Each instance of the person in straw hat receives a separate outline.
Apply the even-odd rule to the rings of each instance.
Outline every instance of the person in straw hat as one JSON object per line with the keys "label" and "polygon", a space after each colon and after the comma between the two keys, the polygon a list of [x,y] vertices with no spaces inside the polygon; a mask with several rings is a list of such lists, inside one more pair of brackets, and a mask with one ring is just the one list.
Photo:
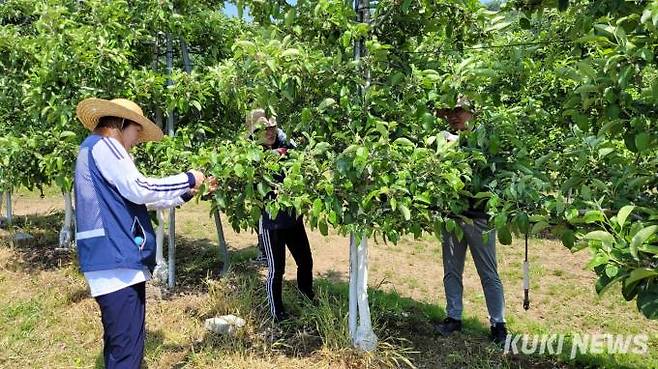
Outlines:
{"label": "person in straw hat", "polygon": [[[308,238],[306,234],[302,217],[296,215],[294,209],[281,209],[274,219],[267,211],[263,209],[259,223],[259,234],[267,261],[268,271],[266,282],[267,297],[272,317],[275,322],[280,322],[289,318],[282,302],[282,284],[285,267],[285,251],[286,245],[297,265],[297,284],[300,291],[313,302],[314,298],[312,269],[313,265],[312,255]],[[287,154],[288,150],[295,148],[294,142],[287,140],[285,134],[279,129],[275,117],[268,118],[263,109],[254,109],[247,115],[247,136],[262,145],[264,150],[269,150],[283,157]],[[270,191],[267,197],[272,198],[276,196],[274,191]],[[277,176],[276,180],[282,182],[284,178],[283,174]]]}
{"label": "person in straw hat", "polygon": [[[79,265],[100,308],[104,334],[104,360],[106,369],[140,369],[143,357],[145,334],[145,285],[155,265],[155,236],[146,208],[168,208],[178,206],[191,199],[205,179],[201,172],[194,170],[163,178],[151,178],[143,176],[137,169],[129,152],[133,146],[141,142],[161,140],[163,133],[154,123],[144,116],[140,107],[132,101],[124,99],[107,100],[95,98],[89,98],[79,103],[76,110],[77,116],[84,126],[93,132],[81,144],[75,168],[76,238]],[[216,190],[216,183],[209,181],[210,192]]]}

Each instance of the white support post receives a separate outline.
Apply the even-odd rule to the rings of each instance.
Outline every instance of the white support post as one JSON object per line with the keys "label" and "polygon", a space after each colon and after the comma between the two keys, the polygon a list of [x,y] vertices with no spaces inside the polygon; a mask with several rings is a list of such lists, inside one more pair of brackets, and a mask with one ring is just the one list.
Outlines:
{"label": "white support post", "polygon": [[[371,352],[377,348],[378,339],[372,328],[371,317],[368,301],[367,283],[368,277],[368,264],[367,239],[364,234],[360,236],[360,241],[358,247],[356,236],[352,234],[351,238],[350,257],[350,314],[349,318],[350,330],[354,346],[366,352]],[[356,315],[358,312],[358,325]]]}
{"label": "white support post", "polygon": [[163,212],[165,211],[159,208],[156,212],[156,215],[158,224],[156,230],[156,266],[153,273],[154,280],[157,281],[163,285],[167,283],[168,279],[168,270],[167,263],[164,257],[164,239],[165,235],[164,230],[164,217]]}
{"label": "white support post", "polygon": [[353,343],[355,343],[358,319],[357,287],[358,273],[358,255],[357,251],[358,247],[356,239],[354,234],[350,234],[350,253],[349,276],[349,330]]}
{"label": "white support post", "polygon": [[59,249],[71,249],[74,244],[74,229],[73,225],[74,211],[72,197],[72,193],[68,191],[63,191],[62,193],[64,198],[65,210],[65,216],[64,220],[59,236]]}
{"label": "white support post", "polygon": [[[6,198],[5,208],[6,220],[7,225],[10,226],[13,224],[13,213],[12,194],[10,190],[5,192]],[[20,231],[13,234],[12,242],[17,241],[22,241],[29,240],[35,238],[31,235]]]}
{"label": "white support post", "polygon": [[168,259],[169,263],[168,270],[168,287],[173,288],[176,282],[175,273],[175,208],[171,208],[169,211],[168,242]]}

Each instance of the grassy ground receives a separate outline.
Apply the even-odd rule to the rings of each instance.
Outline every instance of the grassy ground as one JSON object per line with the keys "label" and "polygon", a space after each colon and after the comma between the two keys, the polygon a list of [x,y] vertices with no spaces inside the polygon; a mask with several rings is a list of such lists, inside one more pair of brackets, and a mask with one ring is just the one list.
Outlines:
{"label": "grassy ground", "polygon": [[[316,287],[321,298],[318,307],[307,304],[294,288],[295,266],[289,257],[283,298],[297,319],[278,327],[273,326],[267,319],[263,282],[264,270],[248,261],[256,252],[254,234],[237,234],[225,228],[232,255],[232,270],[227,278],[216,278],[220,265],[212,221],[208,215],[208,204],[187,204],[177,214],[177,264],[178,286],[170,292],[150,285],[147,306],[147,329],[146,368],[324,368],[401,367],[436,368],[574,368],[579,367],[658,368],[658,323],[645,319],[615,291],[599,298],[593,290],[593,273],[582,269],[588,257],[586,253],[572,254],[559,244],[549,240],[531,240],[531,310],[522,310],[521,269],[524,250],[520,241],[508,247],[498,246],[499,267],[506,291],[508,327],[515,333],[542,334],[646,333],[651,336],[647,355],[617,354],[580,355],[574,361],[565,356],[503,354],[501,349],[487,342],[487,317],[484,297],[471,260],[467,261],[464,281],[465,331],[450,338],[437,337],[431,330],[431,322],[445,317],[440,245],[435,239],[405,240],[395,246],[370,243],[370,300],[377,334],[382,342],[374,355],[363,355],[351,349],[346,329],[348,240],[337,235],[323,236],[309,231],[314,256]],[[15,195],[16,227],[36,236],[33,241],[8,243],[10,232],[0,230],[4,240],[0,246],[0,368],[102,368],[100,315],[95,301],[89,297],[84,280],[77,270],[74,254],[55,251],[62,214],[60,197],[50,191],[43,200],[38,194],[26,193]],[[226,338],[207,333],[203,328],[205,318],[228,313],[239,315],[247,319],[247,325],[236,337]]]}

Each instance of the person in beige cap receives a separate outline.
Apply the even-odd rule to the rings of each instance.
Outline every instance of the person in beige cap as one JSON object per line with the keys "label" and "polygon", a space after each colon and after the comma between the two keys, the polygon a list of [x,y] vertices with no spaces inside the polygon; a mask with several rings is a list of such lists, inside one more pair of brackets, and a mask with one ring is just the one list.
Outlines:
{"label": "person in beige cap", "polygon": [[[262,109],[254,109],[247,113],[246,122],[248,138],[256,140],[262,145],[272,147],[276,141],[284,144],[274,150],[280,154],[284,154],[287,150],[287,146],[294,146],[294,142],[288,142],[287,136],[283,130],[279,128],[276,121],[276,117],[267,118],[265,111]],[[267,257],[265,252],[263,239],[259,229],[258,231],[258,243],[259,253],[254,260],[258,264],[267,266]]]}
{"label": "person in beige cap", "polygon": [[275,116],[268,118],[264,110],[262,109],[254,109],[249,112],[246,120],[248,137],[259,141],[262,145],[270,147],[274,145],[278,141],[282,144],[295,146],[294,142],[289,142],[285,133],[280,127],[279,129]]}
{"label": "person in beige cap", "polygon": [[[144,353],[145,327],[145,282],[149,279],[155,265],[155,235],[146,208],[167,208],[180,205],[192,198],[206,178],[201,172],[194,170],[163,178],[150,178],[143,175],[137,169],[129,152],[132,147],[141,142],[160,140],[163,136],[162,131],[151,121],[144,116],[140,107],[132,101],[124,99],[109,100],[90,98],[78,103],[77,116],[84,126],[93,132],[81,144],[75,168],[76,240],[80,268],[101,311],[101,317],[104,330],[104,360],[106,369],[136,369],[141,367]],[[213,180],[209,184],[210,191],[216,190],[216,184]]]}
{"label": "person in beige cap", "polygon": [[[305,229],[302,216],[297,216],[294,209],[281,209],[276,217],[272,217],[264,208],[259,223],[259,238],[262,243],[268,266],[266,285],[267,298],[273,320],[279,322],[288,319],[288,314],[285,310],[282,300],[282,284],[285,267],[285,251],[286,245],[297,265],[297,284],[301,293],[312,301],[314,300],[313,281],[313,261],[309,241]],[[248,137],[262,145],[264,150],[270,150],[283,157],[287,155],[288,150],[296,148],[294,142],[288,140],[282,130],[280,130],[274,117],[268,118],[262,109],[251,110],[247,117],[247,123]],[[281,183],[284,178],[284,174],[282,173],[274,178]],[[274,191],[270,191],[267,196],[272,199],[276,196]]]}

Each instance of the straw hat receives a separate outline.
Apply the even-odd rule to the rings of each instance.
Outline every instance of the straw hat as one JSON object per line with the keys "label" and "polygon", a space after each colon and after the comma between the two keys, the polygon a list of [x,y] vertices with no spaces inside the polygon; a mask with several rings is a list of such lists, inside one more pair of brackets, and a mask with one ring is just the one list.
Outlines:
{"label": "straw hat", "polygon": [[139,138],[140,142],[155,141],[161,140],[163,136],[161,129],[150,120],[144,116],[142,109],[135,103],[129,100],[120,98],[109,100],[94,98],[89,98],[78,103],[76,110],[77,117],[85,127],[92,131],[95,129],[101,117],[110,116],[127,119],[140,125],[142,128]]}
{"label": "straw hat", "polygon": [[247,115],[246,119],[247,131],[249,137],[259,128],[277,127],[276,116],[268,119],[263,109],[255,109],[250,111]]}

